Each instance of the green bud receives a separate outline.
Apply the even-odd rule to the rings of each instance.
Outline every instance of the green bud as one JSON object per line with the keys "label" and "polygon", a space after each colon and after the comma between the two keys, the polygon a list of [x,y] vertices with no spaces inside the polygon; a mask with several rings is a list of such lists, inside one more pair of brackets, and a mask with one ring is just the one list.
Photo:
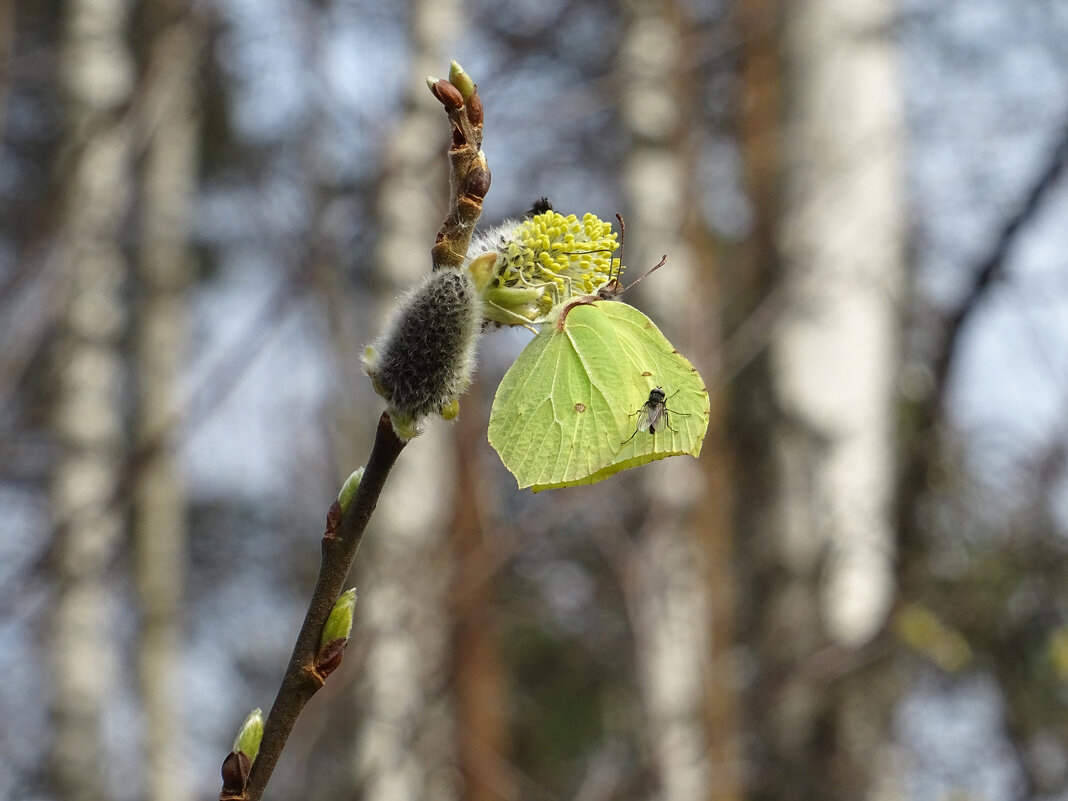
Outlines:
{"label": "green bud", "polygon": [[337,497],[343,513],[347,512],[349,506],[359,486],[363,476],[365,468],[361,466],[351,473],[344,483]]}
{"label": "green bud", "polygon": [[475,85],[471,78],[454,59],[450,64],[449,82],[459,90],[465,102],[469,100],[474,93],[475,89]]}
{"label": "green bud", "polygon": [[253,762],[258,754],[263,734],[264,723],[261,709],[256,708],[247,717],[234,741],[232,752],[245,754]]}
{"label": "green bud", "polygon": [[320,649],[336,640],[347,640],[351,633],[353,622],[354,609],[356,601],[356,588],[351,588],[341,594],[334,606],[323,629],[320,642]]}
{"label": "green bud", "polygon": [[413,439],[421,433],[422,433],[418,423],[413,417],[404,414],[394,409],[390,411],[390,419],[396,436],[403,442],[407,442]]}
{"label": "green bud", "polygon": [[454,398],[447,404],[443,406],[440,412],[442,419],[449,421],[454,420],[459,414],[460,408],[459,399]]}

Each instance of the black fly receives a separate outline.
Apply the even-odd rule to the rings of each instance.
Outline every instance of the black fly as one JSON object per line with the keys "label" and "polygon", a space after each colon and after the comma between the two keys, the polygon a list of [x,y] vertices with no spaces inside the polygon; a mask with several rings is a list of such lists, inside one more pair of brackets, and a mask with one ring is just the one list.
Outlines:
{"label": "black fly", "polygon": [[[649,396],[641,408],[630,416],[638,415],[638,419],[636,428],[633,434],[621,444],[626,444],[639,433],[647,431],[652,434],[666,427],[673,432],[678,432],[670,426],[669,417],[669,410],[666,404],[668,400],[678,394],[678,390],[669,397],[660,386],[650,390]],[[689,416],[688,414],[679,412],[670,412],[683,416]]]}
{"label": "black fly", "polygon": [[547,197],[541,197],[534,202],[530,208],[526,211],[525,216],[530,218],[553,210],[553,206]]}

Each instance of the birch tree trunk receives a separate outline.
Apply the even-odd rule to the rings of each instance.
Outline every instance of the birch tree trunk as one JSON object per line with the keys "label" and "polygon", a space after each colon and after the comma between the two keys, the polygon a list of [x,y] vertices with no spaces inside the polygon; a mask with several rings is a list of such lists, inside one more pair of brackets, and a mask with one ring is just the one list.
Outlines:
{"label": "birch tree trunk", "polygon": [[147,147],[141,178],[141,229],[143,234],[137,267],[138,289],[134,353],[138,391],[134,429],[138,451],[143,454],[133,489],[132,533],[135,547],[135,577],[141,612],[138,666],[144,716],[148,798],[154,801],[180,801],[190,796],[180,756],[183,731],[178,676],[187,537],[185,494],[168,428],[175,419],[186,334],[185,290],[191,274],[187,243],[189,209],[197,174],[196,145],[198,118],[194,85],[197,51],[192,24],[181,0],[171,0],[155,5],[147,23],[154,27],[149,53],[150,81],[146,88]]}
{"label": "birch tree trunk", "polygon": [[68,4],[60,55],[62,80],[68,107],[66,148],[79,153],[70,176],[59,249],[66,284],[61,332],[55,349],[57,385],[54,430],[60,450],[50,491],[58,534],[54,565],[57,584],[48,631],[53,690],[51,705],[54,727],[52,776],[57,797],[66,801],[96,801],[111,797],[105,778],[102,716],[115,679],[117,660],[108,626],[112,599],[105,577],[122,533],[122,511],[115,502],[124,445],[121,399],[123,367],[118,345],[125,325],[122,292],[127,273],[117,237],[128,206],[129,132],[119,110],[131,95],[135,71],[123,36],[128,7],[124,0],[76,0]]}
{"label": "birch tree trunk", "polygon": [[[381,499],[361,556],[359,631],[353,639],[369,643],[364,682],[359,689],[362,710],[355,772],[364,797],[378,801],[417,801],[430,798],[446,801],[459,797],[458,744],[453,704],[448,691],[450,634],[449,593],[455,563],[447,536],[455,468],[448,428],[432,423],[416,443],[401,456]],[[459,3],[416,0],[410,8],[412,55],[405,112],[387,150],[378,200],[381,236],[375,259],[380,271],[382,318],[393,306],[397,296],[431,268],[429,250],[444,214],[446,126],[439,105],[426,95],[424,76],[441,74],[449,65],[444,47],[457,31],[462,11]]]}
{"label": "birch tree trunk", "polygon": [[787,21],[786,70],[794,78],[786,126],[789,149],[781,246],[793,303],[772,345],[780,402],[809,445],[786,433],[781,444],[786,465],[814,462],[810,486],[804,486],[805,470],[784,471],[784,519],[791,538],[827,544],[829,557],[819,603],[830,640],[851,647],[867,642],[882,625],[890,603],[894,544],[889,515],[893,472],[892,400],[898,353],[898,302],[903,281],[903,213],[902,114],[890,33],[892,4],[887,0],[812,0],[793,6]]}
{"label": "birch tree trunk", "polygon": [[[642,471],[650,513],[635,561],[637,661],[648,725],[648,738],[659,786],[655,797],[668,801],[739,798],[739,771],[736,700],[724,659],[733,639],[733,594],[731,588],[731,528],[722,468],[726,458],[722,398],[715,394],[702,463],[673,458]],[[715,330],[713,291],[698,289],[714,286],[713,268],[700,246],[693,213],[695,145],[691,110],[697,103],[687,67],[681,60],[689,50],[685,41],[693,26],[682,5],[670,2],[627,4],[627,24],[621,48],[623,121],[632,142],[623,171],[628,212],[626,252],[632,280],[667,252],[670,264],[642,287],[650,312],[678,348],[698,361],[710,352]],[[692,321],[690,329],[671,328],[676,320]]]}
{"label": "birch tree trunk", "polygon": [[[894,472],[893,402],[899,331],[897,304],[903,277],[902,117],[890,31],[892,4],[886,0],[809,0],[781,5],[750,1],[770,22],[782,13],[781,65],[786,103],[781,115],[782,179],[776,241],[788,305],[771,340],[771,381],[781,417],[771,436],[777,467],[776,518],[764,531],[766,594],[758,638],[769,684],[760,722],[767,760],[761,779],[768,797],[833,798],[897,797],[887,723],[894,687],[886,664],[856,670],[853,655],[881,631],[892,603],[895,538],[890,519]],[[823,670],[817,655],[835,654],[843,667]]]}

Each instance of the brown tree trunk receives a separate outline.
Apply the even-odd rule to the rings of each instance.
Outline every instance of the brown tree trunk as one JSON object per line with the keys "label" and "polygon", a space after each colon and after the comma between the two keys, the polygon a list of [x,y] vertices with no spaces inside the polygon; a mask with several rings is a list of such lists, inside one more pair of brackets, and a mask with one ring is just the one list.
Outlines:
{"label": "brown tree trunk", "polygon": [[478,408],[473,390],[463,401],[461,417],[456,425],[459,463],[456,497],[465,500],[457,505],[452,523],[452,539],[458,562],[452,593],[456,632],[454,637],[453,672],[457,698],[457,720],[460,733],[460,765],[464,781],[464,801],[505,801],[519,796],[514,777],[508,769],[511,742],[507,669],[500,651],[499,631],[493,616],[496,566],[492,552],[487,545],[482,523],[486,513],[480,506],[480,486],[485,486],[478,474],[478,446],[485,434],[486,410]]}

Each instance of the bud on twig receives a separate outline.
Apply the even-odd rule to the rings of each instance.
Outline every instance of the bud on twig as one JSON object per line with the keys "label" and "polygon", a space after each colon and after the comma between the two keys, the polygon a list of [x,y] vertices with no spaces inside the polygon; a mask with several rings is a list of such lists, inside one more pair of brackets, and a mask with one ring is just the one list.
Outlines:
{"label": "bud on twig", "polygon": [[457,88],[447,81],[443,79],[438,79],[428,76],[426,80],[429,88],[436,99],[444,105],[447,110],[457,110],[463,107],[464,103],[464,99],[461,93]]}
{"label": "bud on twig", "polygon": [[251,766],[258,754],[263,734],[264,723],[261,710],[257,708],[250,713],[243,724],[233,744],[232,751],[225,759],[222,766],[222,791],[220,797],[241,797],[246,787]]}
{"label": "bud on twig", "polygon": [[468,118],[472,125],[480,127],[483,123],[483,107],[481,99],[477,92],[477,86],[475,90],[467,100],[466,104],[468,108],[467,113]]}
{"label": "bud on twig", "polygon": [[[482,201],[489,187],[487,166],[481,154],[483,108],[475,82],[454,60],[450,68],[448,83],[459,93],[463,103],[460,108],[446,106],[450,123],[449,158],[449,212],[440,229],[431,253],[434,270],[460,267],[467,252],[471,237],[482,210]],[[411,425],[401,425],[396,431],[402,439],[410,438]],[[469,174],[475,165],[480,165],[486,173],[472,181]],[[447,405],[449,399],[443,399],[442,406]]]}
{"label": "bud on twig", "polygon": [[364,467],[361,466],[351,473],[344,483],[338,495],[337,500],[340,505],[342,514],[347,512],[352,500],[355,495],[364,474]]}
{"label": "bud on twig", "polygon": [[320,637],[320,647],[315,660],[314,670],[320,680],[324,680],[340,666],[351,633],[356,595],[356,589],[352,588],[340,595],[331,612]]}
{"label": "bud on twig", "polygon": [[476,91],[475,85],[471,78],[454,59],[450,64],[449,82],[459,90],[464,102],[468,101]]}
{"label": "bud on twig", "polygon": [[480,200],[484,199],[490,187],[491,176],[488,170],[479,165],[474,165],[467,176],[464,188],[466,196],[473,197]]}
{"label": "bud on twig", "polygon": [[353,623],[354,609],[357,595],[356,588],[351,588],[341,594],[334,606],[323,629],[320,641],[320,648],[335,640],[342,639],[347,640],[350,636]]}

